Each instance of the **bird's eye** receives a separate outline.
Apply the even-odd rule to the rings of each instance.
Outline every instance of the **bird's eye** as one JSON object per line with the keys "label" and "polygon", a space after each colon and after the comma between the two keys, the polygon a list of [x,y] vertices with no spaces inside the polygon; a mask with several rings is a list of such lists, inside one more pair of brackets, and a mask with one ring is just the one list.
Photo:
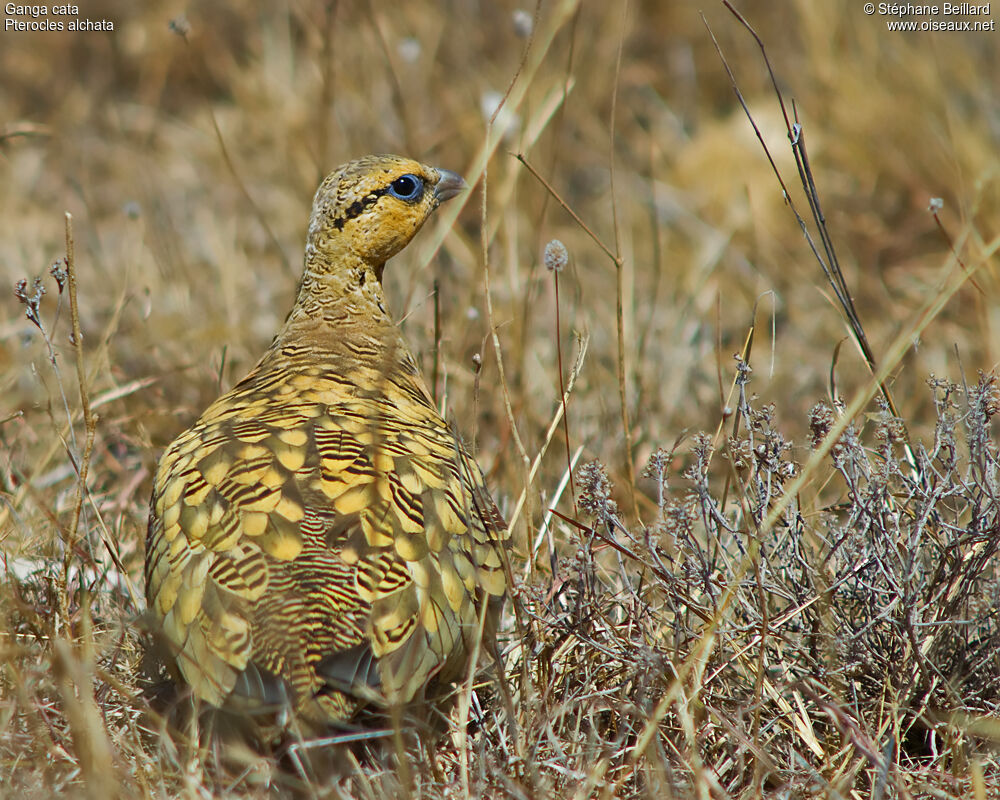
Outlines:
{"label": "bird's eye", "polygon": [[412,174],[406,174],[394,180],[390,186],[389,193],[393,196],[410,203],[417,201],[422,196],[424,185],[422,179]]}

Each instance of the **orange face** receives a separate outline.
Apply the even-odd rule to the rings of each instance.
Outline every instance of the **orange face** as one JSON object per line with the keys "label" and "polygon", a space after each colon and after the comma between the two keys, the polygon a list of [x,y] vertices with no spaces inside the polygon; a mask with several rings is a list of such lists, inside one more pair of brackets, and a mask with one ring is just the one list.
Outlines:
{"label": "orange face", "polygon": [[402,249],[411,239],[438,205],[465,187],[464,181],[454,173],[397,156],[372,156],[350,162],[338,168],[325,179],[316,193],[309,232],[309,241],[318,251],[332,254],[348,250],[370,264],[382,264]]}

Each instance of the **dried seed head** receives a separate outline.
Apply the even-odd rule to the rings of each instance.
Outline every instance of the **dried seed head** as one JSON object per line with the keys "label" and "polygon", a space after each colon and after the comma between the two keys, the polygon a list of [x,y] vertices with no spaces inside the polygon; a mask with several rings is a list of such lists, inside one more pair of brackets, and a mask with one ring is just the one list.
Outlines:
{"label": "dried seed head", "polygon": [[172,34],[173,33],[184,38],[190,33],[191,27],[186,17],[183,14],[171,20],[168,24],[168,28]]}
{"label": "dried seed head", "polygon": [[997,375],[980,370],[978,382],[971,394],[972,398],[972,410],[981,417],[984,424],[989,424],[990,420],[1000,412],[1000,392],[997,385]]}
{"label": "dried seed head", "polygon": [[657,481],[662,481],[673,455],[673,451],[668,451],[659,446],[651,455],[647,464],[643,470],[640,476],[651,478]]}
{"label": "dried seed head", "polygon": [[503,137],[508,139],[514,136],[520,128],[522,118],[506,102],[506,97],[503,93],[490,89],[483,92],[480,98],[480,110],[485,121],[492,123],[496,129],[502,132]]}
{"label": "dried seed head", "polygon": [[745,386],[750,380],[751,373],[753,371],[749,364],[739,353],[733,355],[737,365],[737,371],[736,384],[740,386]]}
{"label": "dried seed head", "polygon": [[416,64],[422,53],[422,47],[420,41],[414,37],[405,37],[397,44],[397,51],[401,59],[408,64]]}
{"label": "dried seed head", "polygon": [[809,436],[810,444],[813,449],[817,448],[829,432],[834,424],[835,418],[833,410],[825,402],[821,402],[814,405],[809,412]]}
{"label": "dried seed head", "polygon": [[887,444],[900,444],[906,441],[906,430],[902,419],[892,414],[886,408],[879,413],[874,430],[874,435],[877,441]]}
{"label": "dried seed head", "polygon": [[577,480],[580,487],[579,509],[598,520],[606,523],[612,517],[617,516],[618,512],[617,504],[611,498],[611,483],[606,468],[599,461],[595,460],[582,466],[577,473]]}
{"label": "dried seed head", "polygon": [[663,531],[671,540],[675,546],[678,540],[689,537],[692,533],[699,514],[697,501],[692,495],[680,502],[673,502],[666,504],[663,516]]}
{"label": "dried seed head", "polygon": [[694,463],[687,467],[682,474],[687,479],[698,485],[707,487],[708,475],[711,460],[715,449],[711,437],[704,433],[698,433],[693,437],[692,442],[691,452],[695,459]]}
{"label": "dried seed head", "polygon": [[51,266],[49,271],[51,276],[56,280],[60,295],[62,292],[68,279],[68,266],[65,258],[55,261]]}
{"label": "dried seed head", "polygon": [[534,22],[532,14],[523,9],[518,9],[513,12],[512,17],[513,26],[516,34],[522,38],[528,38],[532,33]]}
{"label": "dried seed head", "polygon": [[543,262],[546,268],[551,271],[561,272],[568,263],[568,252],[564,244],[559,239],[552,239],[546,246],[544,251]]}
{"label": "dried seed head", "polygon": [[742,472],[749,468],[753,463],[752,450],[753,449],[749,440],[745,438],[739,438],[730,436],[728,439],[729,457],[733,466],[738,472]]}
{"label": "dried seed head", "polygon": [[20,279],[15,283],[14,290],[15,297],[26,307],[25,314],[28,319],[40,329],[42,328],[40,316],[40,305],[42,298],[46,291],[41,278],[35,277],[32,284],[32,293],[28,294],[27,283],[26,279]]}

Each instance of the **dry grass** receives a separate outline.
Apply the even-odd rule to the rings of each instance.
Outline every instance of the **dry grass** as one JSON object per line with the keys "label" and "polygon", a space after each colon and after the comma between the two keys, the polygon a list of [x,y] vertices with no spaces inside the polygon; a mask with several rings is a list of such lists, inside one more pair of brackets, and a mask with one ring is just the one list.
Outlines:
{"label": "dry grass", "polygon": [[[1000,333],[996,252],[1000,230],[996,33],[896,34],[853,2],[749,2],[741,8],[763,37],[784,95],[796,101],[825,214],[864,328],[896,403],[896,417],[881,404],[836,303],[783,197],[694,4],[545,2],[514,25],[514,3],[257,3],[193,5],[175,26],[184,5],[93,2],[82,12],[115,21],[113,35],[3,33],[0,61],[0,272],[7,286],[26,278],[22,303],[9,294],[0,319],[0,796],[263,797],[283,779],[264,758],[251,775],[227,775],[188,737],[163,737],[140,692],[141,560],[151,473],[160,450],[257,358],[290,305],[311,196],[321,176],[339,162],[369,151],[401,152],[484,179],[461,207],[455,200],[386,273],[390,298],[451,416],[471,440],[515,532],[516,601],[504,617],[502,681],[487,671],[475,698],[462,696],[443,741],[426,742],[403,773],[388,759],[368,761],[340,781],[312,778],[306,796],[415,797],[984,797],[1000,793],[1000,587],[995,364]],[[704,11],[795,200],[806,210],[775,97],[754,40],[721,5]],[[72,214],[82,359],[71,343],[70,293],[47,270],[66,254],[64,211]],[[559,332],[554,283],[541,254],[554,237],[566,244],[570,262],[559,278]],[[570,387],[566,429],[559,419],[561,384]],[[926,210],[930,197],[944,198],[939,225]],[[506,105],[489,129],[491,104],[508,92]],[[578,459],[574,486],[567,481],[567,455]],[[440,330],[435,330],[433,287],[439,286]]]}

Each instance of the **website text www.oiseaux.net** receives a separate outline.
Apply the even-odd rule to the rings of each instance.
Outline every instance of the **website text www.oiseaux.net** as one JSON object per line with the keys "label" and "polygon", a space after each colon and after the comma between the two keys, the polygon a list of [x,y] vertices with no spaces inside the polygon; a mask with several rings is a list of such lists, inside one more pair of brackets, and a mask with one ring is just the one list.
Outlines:
{"label": "website text www.oiseaux.net", "polygon": [[995,20],[991,18],[991,4],[955,3],[927,4],[870,2],[864,4],[864,10],[867,15],[876,15],[887,18],[886,25],[889,31],[911,32],[944,31],[995,31]]}

